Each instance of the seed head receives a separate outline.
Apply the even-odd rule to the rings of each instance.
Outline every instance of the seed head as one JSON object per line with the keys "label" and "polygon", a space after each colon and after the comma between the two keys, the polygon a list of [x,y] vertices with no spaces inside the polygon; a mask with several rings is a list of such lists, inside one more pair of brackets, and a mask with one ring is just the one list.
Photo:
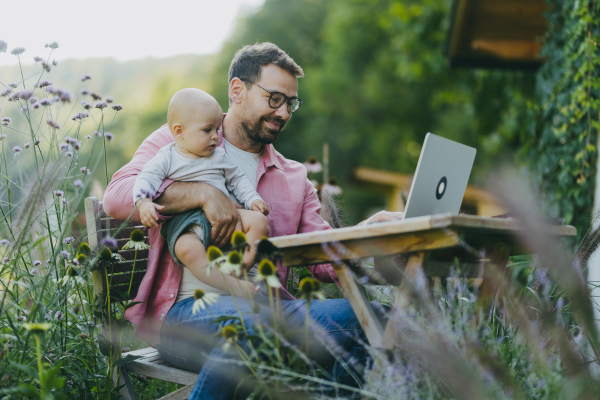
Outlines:
{"label": "seed head", "polygon": [[299,284],[299,288],[304,294],[309,295],[312,293],[320,290],[320,283],[315,279],[311,277],[309,277],[302,279],[302,280]]}
{"label": "seed head", "polygon": [[235,231],[232,236],[231,240],[231,244],[236,247],[241,247],[246,245],[247,241],[246,237],[244,233],[240,231]]}
{"label": "seed head", "polygon": [[100,250],[99,258],[105,261],[108,261],[112,259],[112,251],[107,247],[103,247],[101,251]]}
{"label": "seed head", "polygon": [[136,242],[143,242],[145,238],[144,232],[140,229],[135,229],[130,235],[130,240]]}
{"label": "seed head", "polygon": [[77,253],[78,254],[83,254],[88,256],[90,255],[92,251],[90,247],[87,243],[83,242],[82,242],[79,247]]}
{"label": "seed head", "polygon": [[194,298],[195,300],[199,300],[202,299],[205,295],[205,291],[204,291],[201,289],[196,289],[194,292]]}
{"label": "seed head", "polygon": [[263,259],[259,264],[258,268],[258,272],[262,275],[266,277],[274,275],[276,270],[274,264],[268,259]]}
{"label": "seed head", "polygon": [[241,264],[242,260],[240,253],[237,251],[232,251],[228,256],[228,263],[236,265]]}
{"label": "seed head", "polygon": [[71,277],[74,277],[78,275],[77,270],[75,268],[69,267],[67,271],[67,275]]}
{"label": "seed head", "polygon": [[78,254],[76,258],[77,261],[81,264],[87,261],[87,256],[84,254]]}
{"label": "seed head", "polygon": [[22,47],[16,47],[11,51],[11,55],[12,54],[16,56],[19,56],[26,51],[26,49]]}
{"label": "seed head", "polygon": [[207,257],[209,262],[212,262],[223,256],[223,255],[222,251],[218,248],[214,246],[210,246],[207,250]]}
{"label": "seed head", "polygon": [[117,111],[117,112],[122,110],[123,108],[124,107],[120,104],[114,104],[112,107],[113,110]]}
{"label": "seed head", "polygon": [[238,334],[237,330],[232,326],[228,325],[229,326],[225,326],[222,330],[222,335],[225,340],[234,340]]}
{"label": "seed head", "polygon": [[49,323],[23,323],[23,327],[27,330],[31,332],[36,335],[39,335],[44,333],[50,329],[52,325]]}

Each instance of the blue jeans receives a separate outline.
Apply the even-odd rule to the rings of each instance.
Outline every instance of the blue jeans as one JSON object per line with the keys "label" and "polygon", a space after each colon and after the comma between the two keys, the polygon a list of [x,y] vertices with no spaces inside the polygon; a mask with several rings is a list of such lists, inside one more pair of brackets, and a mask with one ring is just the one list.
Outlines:
{"label": "blue jeans", "polygon": [[[232,296],[222,295],[217,302],[210,307],[210,311],[201,309],[197,314],[192,315],[193,297],[183,300],[174,305],[166,316],[161,332],[161,344],[158,350],[161,357],[176,367],[200,373],[196,384],[189,399],[224,399],[245,398],[252,390],[251,385],[237,385],[241,382],[248,382],[248,370],[239,362],[240,358],[235,347],[226,352],[221,349],[225,341],[219,333],[218,325],[210,322],[216,317],[229,315],[240,316]],[[354,376],[362,377],[362,368],[366,364],[367,353],[363,345],[366,341],[364,333],[348,301],[344,299],[330,299],[323,301],[312,300],[310,306],[310,316],[312,320],[309,337],[309,357],[330,372],[331,377],[339,382],[352,386],[357,386]],[[305,300],[282,300],[281,305],[287,331],[296,332],[295,336],[289,339],[293,345],[304,346],[304,329],[306,306]],[[266,297],[256,296],[258,307],[254,313],[250,302],[243,298],[235,298],[242,313],[249,335],[257,335],[252,326],[259,319],[263,324],[272,326],[271,310]],[[352,366],[352,373],[342,366],[339,359]],[[245,351],[249,350],[247,341],[242,338],[240,344]],[[220,324],[223,326],[237,322],[230,320]],[[338,361],[331,353],[337,354]]]}

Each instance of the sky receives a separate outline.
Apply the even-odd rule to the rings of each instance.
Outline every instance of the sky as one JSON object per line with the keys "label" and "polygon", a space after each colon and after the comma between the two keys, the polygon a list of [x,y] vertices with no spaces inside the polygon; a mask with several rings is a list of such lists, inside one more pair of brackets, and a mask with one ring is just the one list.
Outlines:
{"label": "sky", "polygon": [[8,43],[7,53],[0,53],[0,66],[17,64],[17,57],[9,53],[14,47],[24,47],[27,51],[21,55],[23,63],[33,63],[33,56],[45,57],[49,50],[43,47],[46,43],[57,42],[60,47],[52,53],[55,60],[113,57],[120,61],[151,57],[161,58],[181,54],[208,54],[217,52],[232,31],[239,16],[257,9],[265,0],[102,0],[97,3],[87,0],[56,0],[50,1],[29,0],[25,1],[3,1],[0,28],[0,39]]}

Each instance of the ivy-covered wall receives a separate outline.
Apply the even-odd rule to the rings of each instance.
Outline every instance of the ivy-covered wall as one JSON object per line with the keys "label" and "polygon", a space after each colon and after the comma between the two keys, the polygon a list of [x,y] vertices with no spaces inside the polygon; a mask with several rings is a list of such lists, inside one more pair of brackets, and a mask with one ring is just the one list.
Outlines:
{"label": "ivy-covered wall", "polygon": [[600,126],[600,46],[600,13],[598,9],[598,0],[547,0],[549,27],[541,54],[546,60],[536,76],[536,102],[530,105],[530,125],[525,131],[523,152],[535,180],[544,196],[547,208],[552,215],[566,217],[567,223],[577,226],[580,239],[591,225],[594,200],[594,190],[596,181],[597,143]]}

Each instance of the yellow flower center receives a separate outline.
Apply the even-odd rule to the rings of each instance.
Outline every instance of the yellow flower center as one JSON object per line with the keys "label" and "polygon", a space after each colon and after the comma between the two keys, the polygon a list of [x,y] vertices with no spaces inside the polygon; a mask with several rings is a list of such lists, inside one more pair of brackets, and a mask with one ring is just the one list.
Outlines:
{"label": "yellow flower center", "polygon": [[67,275],[71,277],[74,277],[78,275],[76,270],[74,268],[70,267],[69,267],[67,271]]}
{"label": "yellow flower center", "polygon": [[136,229],[131,233],[130,238],[130,240],[134,242],[143,242],[145,237],[144,232],[140,229]]}
{"label": "yellow flower center", "polygon": [[231,244],[234,246],[243,246],[247,244],[247,240],[245,235],[243,232],[239,231],[235,231],[232,236],[231,240]]}
{"label": "yellow flower center", "polygon": [[222,333],[223,338],[227,339],[225,340],[230,340],[235,338],[237,335],[237,331],[234,327],[230,326],[227,326],[223,328]]}
{"label": "yellow flower center", "polygon": [[100,259],[107,261],[112,259],[112,252],[109,248],[105,247],[101,250],[100,255]]}
{"label": "yellow flower center", "polygon": [[270,276],[275,274],[275,267],[273,263],[269,260],[268,259],[264,259],[259,263],[258,270],[258,271],[261,275],[266,276]]}
{"label": "yellow flower center", "polygon": [[235,265],[240,264],[242,260],[240,255],[239,252],[235,251],[233,251],[229,254],[228,258],[228,262]]}
{"label": "yellow flower center", "polygon": [[195,300],[199,300],[203,298],[205,294],[205,292],[204,291],[200,289],[196,289],[194,292],[194,298]]}
{"label": "yellow flower center", "polygon": [[87,261],[87,256],[84,254],[78,254],[76,259],[79,263],[83,263]]}
{"label": "yellow flower center", "polygon": [[82,242],[79,247],[77,253],[78,255],[81,254],[88,256],[90,255],[92,251],[90,247],[87,243],[83,242]]}
{"label": "yellow flower center", "polygon": [[306,277],[308,278],[305,278],[299,283],[299,287],[301,291],[307,294],[309,294],[319,290],[320,286],[319,282],[315,279],[310,277]]}
{"label": "yellow flower center", "polygon": [[210,263],[214,261],[220,257],[224,256],[223,255],[222,251],[218,248],[214,246],[210,246],[207,251],[207,257]]}

